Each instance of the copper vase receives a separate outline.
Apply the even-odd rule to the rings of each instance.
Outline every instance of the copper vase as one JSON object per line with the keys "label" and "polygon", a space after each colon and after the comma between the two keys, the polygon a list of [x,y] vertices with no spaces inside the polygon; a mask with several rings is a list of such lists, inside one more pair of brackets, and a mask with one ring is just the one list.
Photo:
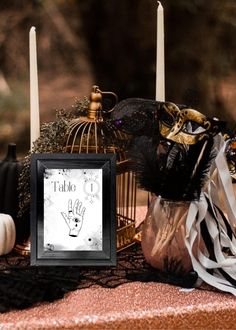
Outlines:
{"label": "copper vase", "polygon": [[151,204],[142,228],[142,249],[147,262],[153,267],[165,272],[171,273],[175,273],[179,275],[186,273],[192,270],[192,265],[190,257],[184,242],[186,217],[187,217],[190,202],[179,202],[163,199],[159,197],[155,197]]}

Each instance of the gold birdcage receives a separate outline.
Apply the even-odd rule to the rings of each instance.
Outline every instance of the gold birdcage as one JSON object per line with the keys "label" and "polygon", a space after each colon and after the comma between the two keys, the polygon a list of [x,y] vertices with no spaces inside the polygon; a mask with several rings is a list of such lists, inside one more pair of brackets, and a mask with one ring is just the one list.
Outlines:
{"label": "gold birdcage", "polygon": [[102,98],[108,95],[114,97],[117,102],[117,97],[114,93],[101,91],[98,86],[94,86],[90,96],[90,102],[88,108],[86,117],[81,116],[72,120],[69,126],[66,144],[65,148],[66,152],[75,153],[115,153],[117,161],[116,192],[116,208],[117,230],[117,251],[121,251],[134,243],[136,210],[136,190],[137,188],[134,174],[129,168],[129,160],[127,157],[127,153],[126,146],[129,136],[116,128],[111,121],[107,120],[104,117],[110,113],[112,109],[106,112],[105,116],[102,107]]}

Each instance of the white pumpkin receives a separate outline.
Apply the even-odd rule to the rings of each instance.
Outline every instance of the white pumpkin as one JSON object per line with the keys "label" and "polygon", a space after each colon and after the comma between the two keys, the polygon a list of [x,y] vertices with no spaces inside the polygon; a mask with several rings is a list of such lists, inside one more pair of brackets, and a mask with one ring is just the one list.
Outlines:
{"label": "white pumpkin", "polygon": [[11,216],[7,214],[0,213],[0,255],[4,255],[10,253],[13,248],[15,244],[16,235],[16,231],[14,222]]}

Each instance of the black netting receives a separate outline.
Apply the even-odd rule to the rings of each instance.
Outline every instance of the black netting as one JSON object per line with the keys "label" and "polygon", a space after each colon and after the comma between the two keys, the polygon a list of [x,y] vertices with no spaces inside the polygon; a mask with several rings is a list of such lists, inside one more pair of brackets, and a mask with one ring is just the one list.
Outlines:
{"label": "black netting", "polygon": [[136,245],[118,254],[118,262],[116,267],[83,268],[78,266],[71,266],[67,267],[59,266],[30,266],[29,257],[25,257],[12,253],[9,255],[0,257],[0,312],[5,312],[11,309],[22,309],[43,301],[51,301],[62,298],[66,292],[78,289],[88,288],[93,285],[97,285],[108,288],[114,288],[124,283],[135,281],[155,281],[169,283],[185,287],[192,287],[197,280],[197,274],[193,272],[189,273],[184,276],[173,275],[164,273],[150,267],[145,260],[139,245]]}

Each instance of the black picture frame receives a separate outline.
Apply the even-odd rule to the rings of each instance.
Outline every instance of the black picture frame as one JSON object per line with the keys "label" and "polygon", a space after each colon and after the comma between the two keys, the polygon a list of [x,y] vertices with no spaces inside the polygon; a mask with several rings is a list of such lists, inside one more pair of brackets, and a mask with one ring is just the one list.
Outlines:
{"label": "black picture frame", "polygon": [[115,154],[74,154],[62,153],[60,154],[33,154],[31,158],[31,206],[30,210],[31,226],[31,265],[51,265],[108,266],[116,266],[116,160]]}

